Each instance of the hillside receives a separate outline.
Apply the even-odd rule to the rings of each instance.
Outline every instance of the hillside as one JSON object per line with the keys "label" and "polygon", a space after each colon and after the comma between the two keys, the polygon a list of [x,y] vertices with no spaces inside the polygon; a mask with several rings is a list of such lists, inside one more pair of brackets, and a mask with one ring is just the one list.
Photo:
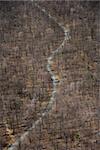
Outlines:
{"label": "hillside", "polygon": [[0,34],[1,32],[0,41],[0,150],[68,150],[99,150],[99,144],[100,125],[99,120],[100,116],[99,97],[99,78],[100,40],[99,17],[100,13],[99,8],[99,1],[90,1],[86,2],[82,1],[44,1],[30,2],[26,1],[14,2],[0,1]]}

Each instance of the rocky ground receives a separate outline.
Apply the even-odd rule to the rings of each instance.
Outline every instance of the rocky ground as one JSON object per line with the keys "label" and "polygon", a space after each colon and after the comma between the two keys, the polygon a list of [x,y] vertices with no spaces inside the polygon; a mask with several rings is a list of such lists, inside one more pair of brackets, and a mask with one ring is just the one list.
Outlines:
{"label": "rocky ground", "polygon": [[[99,110],[99,61],[100,57],[99,52],[100,41],[99,22],[99,2],[83,2],[65,1],[47,2],[42,2],[37,2],[38,5],[46,9],[47,13],[50,13],[57,21],[70,30],[70,35],[64,46],[60,52],[54,56],[52,65],[51,67],[53,71],[59,79],[60,83],[58,83],[56,96],[52,111],[43,118],[41,123],[37,124],[36,128],[32,129],[22,142],[20,140],[15,149],[20,150],[87,150],[99,150],[99,144],[100,126],[99,117],[100,119]],[[35,2],[0,2],[0,29],[1,33],[0,40],[0,99],[0,149],[6,149],[12,145],[20,136],[32,126],[32,123],[36,121],[41,116],[41,112],[45,109],[50,99],[53,87],[51,77],[46,68],[47,63],[47,59],[50,55],[62,42],[64,38],[64,34],[61,29],[33,4]]]}

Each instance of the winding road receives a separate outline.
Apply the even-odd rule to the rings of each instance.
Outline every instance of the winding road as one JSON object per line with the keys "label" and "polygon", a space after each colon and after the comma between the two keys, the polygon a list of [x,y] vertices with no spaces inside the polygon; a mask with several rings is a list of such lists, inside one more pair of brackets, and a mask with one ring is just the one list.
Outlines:
{"label": "winding road", "polygon": [[55,22],[57,26],[61,28],[61,29],[64,33],[64,38],[62,42],[58,48],[52,52],[51,51],[51,55],[48,57],[47,62],[47,70],[51,76],[51,77],[53,84],[53,90],[51,94],[51,97],[46,109],[45,110],[42,114],[40,118],[36,121],[35,121],[30,129],[23,134],[22,134],[20,138],[7,149],[9,150],[13,150],[17,149],[17,145],[18,146],[20,142],[23,142],[31,130],[34,129],[37,124],[41,123],[42,120],[44,116],[46,116],[52,109],[53,105],[55,102],[55,96],[57,92],[57,84],[58,84],[56,76],[52,70],[51,68],[54,56],[61,51],[61,50],[64,46],[65,42],[70,38],[69,31],[68,27],[67,29],[61,24],[57,22],[57,20],[48,13],[47,12],[44,8],[42,8],[38,5],[35,3],[35,5],[41,12],[45,14],[48,18],[49,19],[54,22]]}

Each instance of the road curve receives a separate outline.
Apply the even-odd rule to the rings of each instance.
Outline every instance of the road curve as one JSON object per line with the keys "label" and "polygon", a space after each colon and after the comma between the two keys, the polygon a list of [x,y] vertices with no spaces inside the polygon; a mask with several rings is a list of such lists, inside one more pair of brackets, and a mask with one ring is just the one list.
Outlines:
{"label": "road curve", "polygon": [[17,145],[18,147],[19,143],[24,141],[24,140],[32,129],[34,129],[36,125],[42,121],[43,117],[47,115],[52,109],[53,105],[55,101],[55,97],[57,90],[57,80],[55,75],[51,68],[54,56],[61,51],[62,47],[63,48],[66,41],[69,40],[70,36],[69,34],[69,30],[67,27],[67,29],[61,24],[57,22],[57,20],[48,13],[47,12],[44,8],[42,8],[37,4],[35,2],[35,6],[39,9],[40,9],[41,12],[45,14],[48,18],[49,19],[56,23],[57,26],[61,28],[61,29],[64,33],[64,38],[62,42],[58,48],[52,52],[50,56],[48,57],[47,62],[47,70],[51,76],[51,77],[53,84],[53,91],[52,91],[50,100],[45,110],[42,114],[40,118],[36,121],[35,121],[30,129],[23,134],[22,134],[20,138],[7,149],[10,150],[15,150],[15,149],[17,150]]}

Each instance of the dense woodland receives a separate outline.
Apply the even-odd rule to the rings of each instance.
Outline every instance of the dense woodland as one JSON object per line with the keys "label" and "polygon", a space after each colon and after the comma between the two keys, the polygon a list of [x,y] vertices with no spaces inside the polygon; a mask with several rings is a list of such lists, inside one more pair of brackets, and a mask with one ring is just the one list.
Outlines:
{"label": "dense woodland", "polygon": [[[43,1],[4,1],[0,1],[0,150],[5,150],[10,149],[18,141],[14,149],[19,150],[100,150],[99,146],[100,124],[99,120],[100,116],[99,93],[99,71],[100,49],[100,2],[98,1],[48,1]],[[59,49],[60,51],[53,55],[52,64],[50,67],[52,71],[57,79],[57,83],[55,98],[55,102],[50,110],[47,109],[51,99],[53,90],[53,80],[50,73],[47,68],[48,59],[55,50],[59,48],[65,37],[62,26],[69,31],[69,38],[65,41],[64,46]],[[41,117],[42,118],[33,129],[32,125]],[[21,138],[28,130],[28,133],[22,141]],[[42,114],[47,111],[48,112],[43,118]],[[48,17],[49,13],[53,18]],[[45,12],[41,11],[45,8]]]}

